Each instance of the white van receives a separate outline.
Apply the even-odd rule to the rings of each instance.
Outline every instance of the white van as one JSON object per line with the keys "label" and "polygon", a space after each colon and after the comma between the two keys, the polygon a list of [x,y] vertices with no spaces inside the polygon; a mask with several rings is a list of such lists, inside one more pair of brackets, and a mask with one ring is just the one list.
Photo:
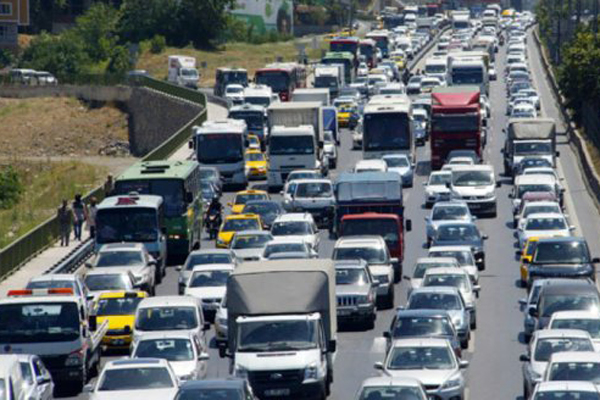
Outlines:
{"label": "white van", "polygon": [[0,399],[21,400],[26,400],[26,390],[27,384],[23,377],[18,357],[13,354],[2,354],[0,357]]}

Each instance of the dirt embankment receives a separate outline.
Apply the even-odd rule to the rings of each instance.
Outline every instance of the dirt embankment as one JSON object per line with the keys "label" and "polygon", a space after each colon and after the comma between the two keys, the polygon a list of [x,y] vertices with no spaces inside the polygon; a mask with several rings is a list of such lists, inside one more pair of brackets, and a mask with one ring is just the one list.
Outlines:
{"label": "dirt embankment", "polygon": [[69,157],[105,155],[118,156],[128,155],[128,133],[127,114],[111,105],[106,105],[99,108],[88,108],[77,99],[54,97],[49,98],[11,99],[0,98],[0,157],[40,157],[65,156]]}

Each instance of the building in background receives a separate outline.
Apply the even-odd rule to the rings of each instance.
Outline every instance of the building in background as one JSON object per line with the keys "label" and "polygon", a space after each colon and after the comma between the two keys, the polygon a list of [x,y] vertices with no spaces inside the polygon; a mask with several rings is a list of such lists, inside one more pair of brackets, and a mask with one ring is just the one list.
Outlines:
{"label": "building in background", "polygon": [[18,26],[28,26],[30,22],[29,0],[0,0],[0,48],[11,49],[16,49],[18,46]]}
{"label": "building in background", "polygon": [[293,34],[293,0],[237,0],[236,8],[230,12],[237,17],[246,21],[249,25],[253,26],[257,33],[262,34],[268,31],[275,30],[282,34]]}

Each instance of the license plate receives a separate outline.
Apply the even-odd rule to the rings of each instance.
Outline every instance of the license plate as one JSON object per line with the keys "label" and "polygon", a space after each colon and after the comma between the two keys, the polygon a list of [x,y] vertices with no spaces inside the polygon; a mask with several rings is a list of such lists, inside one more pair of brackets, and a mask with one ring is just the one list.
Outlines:
{"label": "license plate", "polygon": [[264,394],[266,395],[264,396],[289,396],[290,394],[290,389],[284,389],[277,389],[265,390]]}
{"label": "license plate", "polygon": [[337,313],[338,316],[347,316],[351,314],[351,311],[349,310],[338,310]]}
{"label": "license plate", "polygon": [[124,339],[114,339],[110,342],[114,345],[124,345],[125,343]]}
{"label": "license plate", "polygon": [[471,203],[470,206],[470,208],[475,209],[479,209],[481,208],[481,204],[475,203]]}

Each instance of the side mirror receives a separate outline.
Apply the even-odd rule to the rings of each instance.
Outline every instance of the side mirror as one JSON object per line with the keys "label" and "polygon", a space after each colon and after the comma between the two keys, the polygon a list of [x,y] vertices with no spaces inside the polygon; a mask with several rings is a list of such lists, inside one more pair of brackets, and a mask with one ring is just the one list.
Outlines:
{"label": "side mirror", "polygon": [[529,307],[528,314],[532,317],[536,317],[538,316],[538,312],[537,307],[531,307],[530,309]]}
{"label": "side mirror", "polygon": [[198,359],[200,361],[208,361],[210,358],[209,354],[205,352],[203,352],[199,354]]}
{"label": "side mirror", "polygon": [[327,350],[331,353],[332,353],[336,352],[337,348],[337,342],[334,340],[330,340],[328,343],[328,348]]}
{"label": "side mirror", "polygon": [[477,293],[481,291],[481,286],[479,285],[474,285],[473,287],[473,291]]}
{"label": "side mirror", "polygon": [[124,328],[125,335],[126,334],[130,334],[131,332],[131,327],[128,325],[127,324]]}
{"label": "side mirror", "polygon": [[521,250],[517,250],[516,249],[515,254],[517,257],[521,257],[523,253],[522,252]]}
{"label": "side mirror", "polygon": [[576,227],[574,225],[570,225],[572,226],[569,226],[569,230],[571,231],[575,231]]}
{"label": "side mirror", "polygon": [[526,306],[527,304],[527,299],[523,298],[522,298],[518,300],[519,305],[522,306]]}
{"label": "side mirror", "polygon": [[186,192],[186,200],[188,204],[193,202],[194,200],[194,198],[193,193],[189,192]]}
{"label": "side mirror", "polygon": [[524,362],[529,362],[530,360],[530,356],[524,354],[519,356],[519,361]]}
{"label": "side mirror", "polygon": [[451,184],[448,182],[446,182],[445,185],[447,189],[450,189],[451,188]]}
{"label": "side mirror", "polygon": [[459,363],[459,368],[462,369],[466,369],[469,365],[469,361],[465,360],[460,360]]}
{"label": "side mirror", "polygon": [[86,384],[83,388],[83,392],[85,393],[89,393],[93,392],[94,388],[94,384],[90,383],[88,384]]}
{"label": "side mirror", "polygon": [[193,140],[189,140],[191,141],[188,141],[188,147],[189,149],[193,149],[194,148],[194,144]]}
{"label": "side mirror", "polygon": [[428,184],[428,182],[426,181],[422,183],[424,185],[422,186],[427,186]]}
{"label": "side mirror", "polygon": [[391,258],[390,261],[391,264],[397,264],[399,263],[399,259],[394,257],[395,258]]}
{"label": "side mirror", "polygon": [[88,324],[90,331],[96,331],[97,327],[97,318],[95,315],[91,315],[88,320]]}
{"label": "side mirror", "polygon": [[406,221],[406,231],[408,232],[412,231],[412,220],[408,219]]}
{"label": "side mirror", "polygon": [[512,199],[514,196],[512,192],[510,193],[508,193],[508,198]]}
{"label": "side mirror", "polygon": [[500,181],[496,181],[496,188],[500,188],[501,186],[501,182]]}
{"label": "side mirror", "polygon": [[85,262],[85,267],[88,268],[92,268],[92,263],[90,262]]}
{"label": "side mirror", "polygon": [[556,151],[556,157],[559,157],[560,155],[560,151]]}
{"label": "side mirror", "polygon": [[48,376],[39,376],[36,378],[36,382],[38,385],[42,385],[47,384],[51,382],[51,378]]}
{"label": "side mirror", "polygon": [[157,261],[155,260],[150,260],[148,263],[149,266],[157,266]]}
{"label": "side mirror", "polygon": [[177,266],[176,267],[176,271],[181,272],[183,270],[183,266],[179,265]]}
{"label": "side mirror", "polygon": [[391,333],[388,331],[384,331],[382,336],[387,339],[391,339]]}
{"label": "side mirror", "polygon": [[227,348],[226,346],[219,346],[219,356],[220,358],[224,358],[228,357],[228,353]]}
{"label": "side mirror", "polygon": [[377,362],[374,364],[374,368],[377,370],[382,370],[384,369],[383,364],[382,362]]}
{"label": "side mirror", "polygon": [[595,256],[592,260],[592,263],[600,263],[600,258],[596,257]]}
{"label": "side mirror", "polygon": [[482,236],[482,240],[488,240],[489,238],[490,237],[486,234],[483,234]]}

